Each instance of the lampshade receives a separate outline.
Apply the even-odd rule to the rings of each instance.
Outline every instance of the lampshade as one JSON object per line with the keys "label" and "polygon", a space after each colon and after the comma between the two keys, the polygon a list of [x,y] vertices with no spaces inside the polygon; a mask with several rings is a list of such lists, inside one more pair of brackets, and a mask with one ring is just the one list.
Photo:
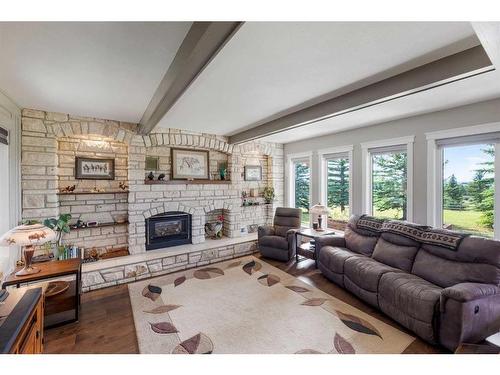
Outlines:
{"label": "lampshade", "polygon": [[9,231],[3,235],[0,239],[0,246],[12,246],[19,245],[23,246],[30,245],[40,245],[47,242],[54,240],[56,236],[55,232],[51,229],[47,227],[42,224],[32,224],[28,225],[21,225],[14,228]]}
{"label": "lampshade", "polygon": [[310,213],[313,214],[321,215],[325,215],[329,214],[329,209],[325,206],[318,203],[310,208]]}

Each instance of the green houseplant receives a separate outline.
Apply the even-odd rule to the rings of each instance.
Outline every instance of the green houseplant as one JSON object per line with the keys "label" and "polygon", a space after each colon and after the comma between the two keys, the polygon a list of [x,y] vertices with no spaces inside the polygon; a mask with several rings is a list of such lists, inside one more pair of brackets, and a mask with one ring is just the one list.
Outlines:
{"label": "green houseplant", "polygon": [[64,251],[64,247],[61,242],[63,233],[69,233],[70,231],[69,223],[71,219],[71,214],[60,214],[58,218],[50,218],[44,220],[44,225],[54,230],[57,234],[56,241],[55,245],[58,252],[58,254]]}
{"label": "green houseplant", "polygon": [[272,203],[275,197],[275,191],[273,187],[265,187],[263,193],[264,198],[266,203],[268,204]]}

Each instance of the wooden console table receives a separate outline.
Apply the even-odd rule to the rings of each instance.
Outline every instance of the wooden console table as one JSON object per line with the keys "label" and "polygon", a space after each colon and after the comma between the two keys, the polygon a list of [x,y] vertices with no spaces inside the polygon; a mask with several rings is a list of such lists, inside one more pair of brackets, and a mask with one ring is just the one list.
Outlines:
{"label": "wooden console table", "polygon": [[45,320],[46,328],[53,327],[72,322],[78,321],[79,317],[81,282],[81,258],[74,258],[60,261],[55,260],[43,263],[37,263],[35,266],[41,270],[38,273],[19,277],[14,274],[21,268],[14,270],[11,274],[7,276],[2,286],[3,289],[12,288],[19,288],[25,286],[41,286],[45,288],[47,283],[56,279],[69,277],[73,278],[69,283],[68,289],[61,293],[45,299]]}

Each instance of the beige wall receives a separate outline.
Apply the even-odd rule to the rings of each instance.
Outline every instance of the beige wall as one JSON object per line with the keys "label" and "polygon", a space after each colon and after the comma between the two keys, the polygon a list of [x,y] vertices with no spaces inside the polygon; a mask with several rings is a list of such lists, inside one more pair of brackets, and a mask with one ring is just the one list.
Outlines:
{"label": "beige wall", "polygon": [[[315,151],[324,148],[338,146],[353,145],[353,169],[351,173],[353,188],[353,213],[362,213],[362,160],[361,143],[365,142],[415,135],[414,154],[414,183],[413,220],[420,223],[427,223],[427,145],[425,133],[435,131],[462,127],[494,122],[500,122],[500,99],[487,101],[446,110],[352,130],[291,143],[285,145],[285,160],[289,154],[313,151],[312,190],[312,202],[320,201],[318,161]],[[284,192],[286,196],[288,200],[288,192]]]}

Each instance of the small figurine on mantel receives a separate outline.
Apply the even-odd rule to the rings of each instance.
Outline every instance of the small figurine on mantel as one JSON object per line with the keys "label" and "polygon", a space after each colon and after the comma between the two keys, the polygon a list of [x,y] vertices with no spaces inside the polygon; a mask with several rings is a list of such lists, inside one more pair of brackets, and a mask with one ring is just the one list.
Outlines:
{"label": "small figurine on mantel", "polygon": [[61,192],[64,193],[69,193],[74,191],[76,187],[76,185],[69,186],[69,185],[61,189]]}
{"label": "small figurine on mantel", "polygon": [[162,173],[158,176],[158,181],[164,181],[165,175],[166,174]]}
{"label": "small figurine on mantel", "polygon": [[95,187],[91,189],[91,193],[103,193],[106,191],[104,190],[106,189],[102,188]]}
{"label": "small figurine on mantel", "polygon": [[152,180],[150,181],[154,180],[154,176],[155,177],[153,172],[151,171],[147,176],[148,180]]}
{"label": "small figurine on mantel", "polygon": [[126,191],[124,190],[128,190],[129,187],[125,182],[121,182],[120,181],[119,186],[120,189]]}

